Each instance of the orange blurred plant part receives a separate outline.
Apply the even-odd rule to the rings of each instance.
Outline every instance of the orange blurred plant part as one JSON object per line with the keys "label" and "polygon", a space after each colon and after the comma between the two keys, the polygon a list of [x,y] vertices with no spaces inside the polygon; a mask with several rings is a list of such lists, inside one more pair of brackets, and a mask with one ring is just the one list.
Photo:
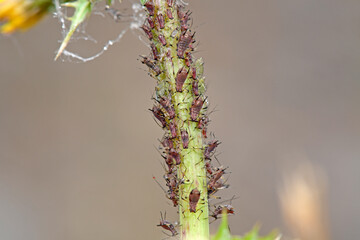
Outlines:
{"label": "orange blurred plant part", "polygon": [[14,32],[19,30],[24,31],[35,25],[37,23],[48,13],[52,10],[53,4],[51,0],[0,0],[0,23],[4,22],[0,27],[0,32],[4,34],[10,34]]}

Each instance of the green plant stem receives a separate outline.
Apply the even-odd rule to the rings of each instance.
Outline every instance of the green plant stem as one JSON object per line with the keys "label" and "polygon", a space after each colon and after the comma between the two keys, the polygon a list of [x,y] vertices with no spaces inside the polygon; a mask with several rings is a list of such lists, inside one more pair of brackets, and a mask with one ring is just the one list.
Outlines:
{"label": "green plant stem", "polygon": [[[202,73],[202,58],[195,62],[190,61],[191,67],[186,64],[186,60],[189,60],[187,53],[193,51],[189,45],[183,57],[178,56],[178,46],[180,35],[187,31],[181,30],[181,23],[178,15],[178,11],[180,7],[176,4],[169,6],[166,0],[149,0],[148,3],[153,4],[155,8],[154,15],[148,14],[148,18],[152,19],[156,25],[151,31],[152,37],[149,37],[159,54],[159,58],[155,61],[151,60],[162,71],[158,74],[150,65],[150,72],[157,81],[155,100],[155,105],[161,108],[166,120],[166,137],[172,134],[168,125],[175,123],[176,131],[176,136],[169,137],[181,159],[181,163],[176,166],[177,177],[177,181],[182,183],[178,185],[177,193],[180,221],[180,229],[181,239],[188,240],[209,239],[209,223],[207,179],[205,165],[203,136],[202,129],[198,127],[199,118],[206,115],[207,100],[203,95],[205,91],[204,78],[197,79],[199,86],[199,97],[194,94],[192,83],[196,80],[192,78],[190,70],[192,66],[197,72]],[[201,98],[204,103],[198,115],[197,119],[191,118],[190,110],[195,99]],[[187,76],[181,91],[176,88],[176,79],[178,72],[184,67],[188,72]],[[169,99],[175,111],[175,117],[169,117],[165,109],[157,103],[162,99]],[[196,188],[200,193],[200,197],[195,203],[196,207],[195,211],[190,211],[189,199],[190,192]],[[188,147],[184,148],[184,141],[181,137],[182,131],[187,131],[189,140]],[[164,16],[164,28],[159,28],[159,23],[158,16]],[[159,35],[163,35],[166,42],[165,46],[159,39]],[[167,10],[172,12],[173,19],[169,18]]]}

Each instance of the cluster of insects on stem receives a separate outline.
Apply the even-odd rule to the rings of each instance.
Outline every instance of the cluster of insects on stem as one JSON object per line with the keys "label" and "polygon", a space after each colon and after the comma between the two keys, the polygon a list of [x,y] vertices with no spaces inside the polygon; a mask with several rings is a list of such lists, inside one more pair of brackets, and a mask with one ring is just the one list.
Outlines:
{"label": "cluster of insects on stem", "polygon": [[[165,133],[160,142],[161,155],[164,159],[163,166],[165,171],[164,178],[167,187],[162,187],[155,177],[153,178],[163,190],[174,207],[179,207],[179,212],[184,218],[195,215],[197,219],[210,216],[216,220],[223,209],[230,214],[235,213],[231,205],[220,205],[214,206],[214,210],[204,209],[210,199],[219,199],[215,195],[218,190],[230,187],[223,179],[227,169],[219,164],[219,168],[212,165],[212,159],[220,142],[216,140],[208,140],[207,127],[210,121],[207,113],[208,103],[205,93],[205,79],[203,75],[203,58],[195,59],[192,54],[194,50],[194,37],[195,33],[190,30],[190,18],[191,12],[185,10],[182,4],[174,0],[167,0],[165,6],[158,6],[156,1],[148,0],[144,5],[147,11],[147,17],[142,27],[144,33],[150,41],[149,47],[151,51],[150,55],[142,57],[141,62],[149,68],[150,74],[157,82],[154,99],[155,103],[150,110],[158,123]],[[166,220],[166,214],[161,215],[160,226],[172,236],[177,235],[176,225]],[[197,176],[191,169],[199,169]],[[198,162],[193,162],[193,159],[198,159]],[[206,211],[206,216],[201,215]]]}

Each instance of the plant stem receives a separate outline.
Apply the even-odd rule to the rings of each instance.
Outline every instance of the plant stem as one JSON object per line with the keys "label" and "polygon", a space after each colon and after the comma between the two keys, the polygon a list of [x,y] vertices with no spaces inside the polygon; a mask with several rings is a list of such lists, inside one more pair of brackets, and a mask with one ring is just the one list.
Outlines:
{"label": "plant stem", "polygon": [[[149,0],[145,5],[148,11],[148,15],[143,27],[146,34],[151,41],[153,53],[151,57],[144,57],[143,62],[149,67],[150,73],[157,81],[155,96],[156,102],[152,111],[154,115],[161,123],[166,132],[163,143],[166,163],[168,167],[165,177],[169,186],[168,196],[179,209],[181,239],[187,240],[198,239],[209,239],[209,223],[207,179],[204,153],[205,145],[203,141],[206,136],[206,116],[207,102],[204,95],[205,91],[204,78],[202,77],[203,67],[202,59],[193,61],[191,53],[192,52],[193,34],[188,28],[189,13],[184,11],[182,6],[165,0]],[[176,197],[172,199],[171,195],[175,193]],[[177,184],[171,184],[172,180]]]}

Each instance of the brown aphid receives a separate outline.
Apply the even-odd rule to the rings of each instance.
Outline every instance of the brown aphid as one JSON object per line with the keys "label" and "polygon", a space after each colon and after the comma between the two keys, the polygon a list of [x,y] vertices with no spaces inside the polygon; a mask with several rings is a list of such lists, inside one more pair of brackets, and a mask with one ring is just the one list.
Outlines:
{"label": "brown aphid", "polygon": [[213,182],[209,182],[208,187],[208,196],[209,196],[215,193],[219,190],[228,188],[231,185],[223,183],[221,179],[217,180],[219,181]]}
{"label": "brown aphid", "polygon": [[173,17],[172,12],[170,8],[169,7],[166,11],[167,16],[169,19],[173,19]]}
{"label": "brown aphid", "polygon": [[176,138],[177,135],[176,130],[176,126],[174,122],[170,122],[168,125],[170,132],[172,138]]}
{"label": "brown aphid", "polygon": [[154,60],[158,60],[160,58],[158,50],[153,42],[152,44],[151,42],[151,49],[153,54]]}
{"label": "brown aphid", "polygon": [[162,107],[166,110],[168,114],[170,119],[173,119],[175,116],[175,110],[173,105],[172,104],[170,99],[168,98],[161,98],[159,102]]}
{"label": "brown aphid", "polygon": [[182,11],[183,8],[179,6],[177,9],[177,13],[180,20],[181,19],[185,16],[185,12]]}
{"label": "brown aphid", "polygon": [[196,68],[195,67],[191,67],[192,78],[195,80],[197,79],[197,75]]}
{"label": "brown aphid", "polygon": [[202,134],[204,138],[207,138],[207,128],[203,128],[202,130]]}
{"label": "brown aphid", "polygon": [[193,62],[192,60],[192,56],[190,52],[187,52],[186,55],[187,57],[185,59],[185,63],[187,67],[190,67]]}
{"label": "brown aphid", "polygon": [[160,12],[157,16],[157,19],[160,29],[163,29],[165,26],[165,22],[164,17]]}
{"label": "brown aphid", "polygon": [[140,61],[142,62],[142,63],[146,65],[156,73],[155,76],[157,76],[163,71],[161,71],[159,66],[155,63],[156,62],[146,57],[142,56],[140,56],[144,59]]}
{"label": "brown aphid", "polygon": [[160,108],[154,105],[153,108],[154,109],[149,109],[153,114],[155,118],[159,120],[162,125],[163,128],[166,127],[166,122],[164,113],[162,112]]}
{"label": "brown aphid", "polygon": [[204,103],[204,101],[199,97],[193,100],[192,105],[190,109],[190,116],[192,121],[196,121],[199,115],[201,110]]}
{"label": "brown aphid", "polygon": [[170,149],[169,153],[168,151],[168,157],[169,157],[173,160],[174,160],[176,165],[182,164],[181,163],[181,158],[179,153],[173,149]]}
{"label": "brown aphid", "polygon": [[149,1],[143,5],[147,8],[147,9],[149,13],[150,16],[153,16],[154,14],[154,10],[155,8],[153,3]]}
{"label": "brown aphid", "polygon": [[197,204],[200,198],[200,193],[198,189],[196,188],[192,190],[189,195],[189,208],[190,212],[191,212],[195,213],[196,211]]}
{"label": "brown aphid", "polygon": [[167,157],[166,159],[165,157],[165,162],[168,167],[168,173],[173,173],[173,172],[175,165],[173,159],[169,157]]}
{"label": "brown aphid", "polygon": [[177,46],[177,53],[178,57],[183,59],[184,58],[184,54],[187,49],[192,41],[193,41],[193,34],[192,36],[190,30],[186,30],[183,34],[180,35],[179,40]]}
{"label": "brown aphid", "polygon": [[189,140],[188,132],[186,130],[182,130],[181,133],[181,137],[183,145],[183,148],[186,149],[188,148]]}
{"label": "brown aphid", "polygon": [[210,216],[216,219],[218,219],[218,215],[222,214],[223,210],[224,211],[228,214],[234,214],[234,208],[230,205],[220,205],[216,207],[214,211]]}
{"label": "brown aphid", "polygon": [[225,172],[225,169],[221,167],[219,168],[212,174],[210,179],[209,184],[214,185],[215,185],[215,181],[216,182],[222,177]]}
{"label": "brown aphid", "polygon": [[215,149],[221,142],[218,141],[218,140],[214,140],[210,142],[205,148],[204,154],[205,158],[206,159],[210,160],[210,156],[211,154]]}
{"label": "brown aphid", "polygon": [[153,178],[155,181],[159,186],[165,193],[167,198],[170,199],[173,203],[174,207],[178,206],[178,198],[176,193],[170,189],[169,191],[166,191],[156,179],[154,176]]}
{"label": "brown aphid", "polygon": [[178,92],[182,92],[182,90],[184,83],[186,80],[188,73],[187,69],[184,67],[183,67],[179,69],[176,76],[175,80],[176,86],[176,91]]}
{"label": "brown aphid", "polygon": [[182,32],[188,29],[188,25],[187,23],[190,18],[189,17],[191,13],[192,12],[188,11],[186,13],[181,10],[183,9],[179,7],[177,10],[178,18],[179,16],[181,26],[181,30]]}
{"label": "brown aphid", "polygon": [[152,17],[148,17],[147,20],[151,29],[154,29],[155,25],[155,24]]}
{"label": "brown aphid", "polygon": [[176,190],[178,186],[177,177],[176,173],[166,173],[168,174],[164,175],[164,178],[166,182],[166,186],[167,186],[171,189],[175,191]]}
{"label": "brown aphid", "polygon": [[166,46],[166,40],[164,36],[165,35],[159,34],[158,38],[160,43],[164,46]]}
{"label": "brown aphid", "polygon": [[212,175],[213,174],[213,170],[210,162],[208,161],[205,162],[205,167],[208,174]]}
{"label": "brown aphid", "polygon": [[150,40],[154,39],[153,38],[153,35],[151,31],[151,30],[147,25],[143,24],[142,27],[141,27],[149,39]]}
{"label": "brown aphid", "polygon": [[197,126],[199,129],[206,128],[206,127],[209,122],[209,118],[207,117],[202,117],[199,121]]}
{"label": "brown aphid", "polygon": [[174,146],[173,141],[167,137],[163,137],[165,138],[161,141],[162,146],[165,148],[167,148],[172,149]]}
{"label": "brown aphid", "polygon": [[167,0],[167,3],[169,7],[173,7],[174,3],[175,0]]}
{"label": "brown aphid", "polygon": [[192,90],[195,96],[199,96],[199,95],[198,80],[194,79],[192,82]]}
{"label": "brown aphid", "polygon": [[178,234],[173,224],[170,222],[166,220],[165,221],[166,217],[166,213],[165,211],[164,218],[163,217],[161,212],[161,220],[159,225],[156,226],[159,226],[171,232],[172,236],[174,236]]}
{"label": "brown aphid", "polygon": [[202,129],[202,134],[204,138],[207,138],[207,125],[209,121],[209,118],[208,117],[205,117],[201,118],[198,122],[198,126],[196,126],[200,129]]}
{"label": "brown aphid", "polygon": [[168,195],[168,198],[173,202],[173,206],[176,207],[178,206],[178,198],[177,194],[173,191],[170,191]]}

